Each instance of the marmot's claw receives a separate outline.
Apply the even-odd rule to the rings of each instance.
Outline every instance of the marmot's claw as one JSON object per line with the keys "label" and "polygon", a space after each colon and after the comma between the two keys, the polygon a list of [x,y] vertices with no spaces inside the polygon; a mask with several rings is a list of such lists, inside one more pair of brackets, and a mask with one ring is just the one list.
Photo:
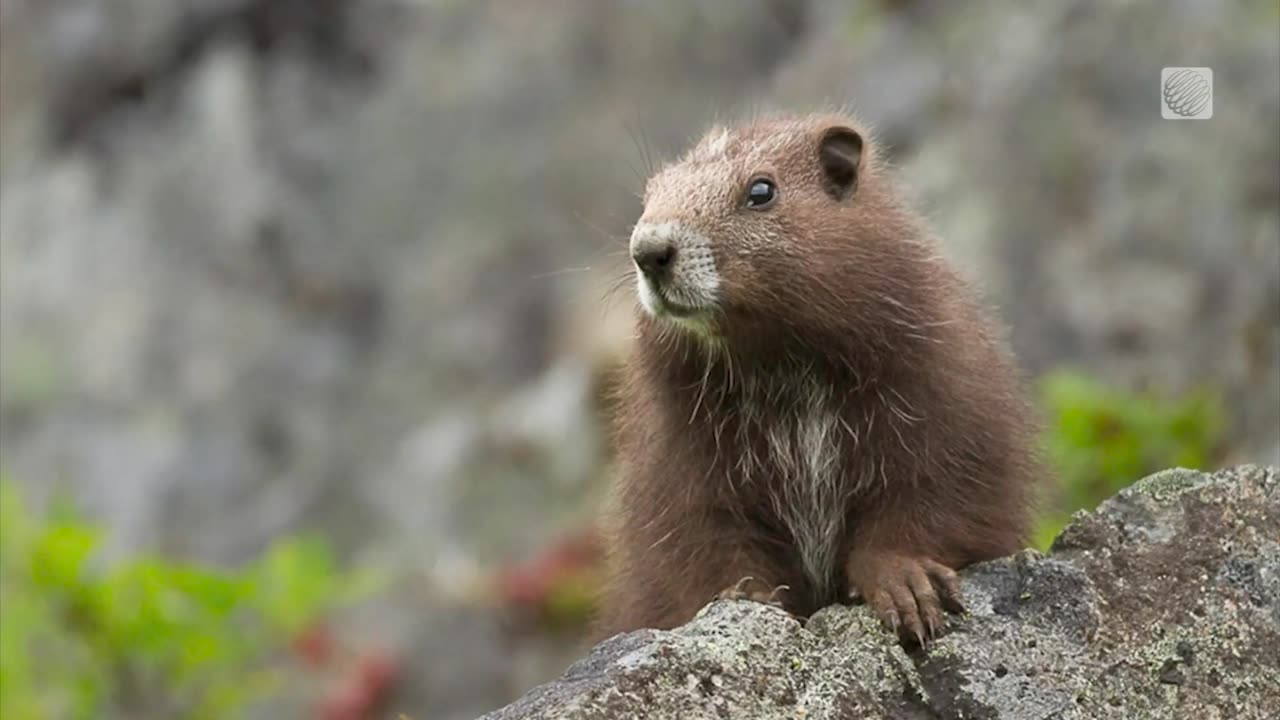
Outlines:
{"label": "marmot's claw", "polygon": [[748,575],[741,578],[734,585],[719,592],[714,599],[725,600],[751,599],[752,593],[746,592],[745,587],[756,579],[752,576]]}
{"label": "marmot's claw", "polygon": [[791,589],[789,585],[783,584],[775,586],[770,590],[746,590],[750,583],[758,581],[752,576],[745,576],[732,586],[718,593],[715,599],[720,600],[748,600],[765,604],[785,610],[785,605],[779,595]]}
{"label": "marmot's claw", "polygon": [[945,628],[945,611],[964,612],[958,577],[952,569],[929,558],[886,553],[878,555],[867,555],[851,559],[850,578],[862,593],[874,613],[890,631],[898,634],[905,644],[912,644],[926,650]]}

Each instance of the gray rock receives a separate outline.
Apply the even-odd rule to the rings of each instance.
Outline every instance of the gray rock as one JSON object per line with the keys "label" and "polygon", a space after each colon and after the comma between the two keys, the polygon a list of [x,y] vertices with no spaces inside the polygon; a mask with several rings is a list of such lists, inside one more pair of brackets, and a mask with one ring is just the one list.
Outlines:
{"label": "gray rock", "polygon": [[720,601],[707,606],[691,623],[671,631],[646,630],[617,636],[600,644],[559,679],[531,691],[516,703],[485,716],[486,720],[549,718],[1021,718],[1264,718],[1280,706],[1280,468],[1243,466],[1210,474],[1174,469],[1145,478],[1090,513],[1080,513],[1058,538],[1048,556],[1030,550],[974,566],[962,574],[969,614],[952,620],[948,633],[926,650],[905,651],[863,607],[830,606],[802,623],[779,609],[744,601]]}

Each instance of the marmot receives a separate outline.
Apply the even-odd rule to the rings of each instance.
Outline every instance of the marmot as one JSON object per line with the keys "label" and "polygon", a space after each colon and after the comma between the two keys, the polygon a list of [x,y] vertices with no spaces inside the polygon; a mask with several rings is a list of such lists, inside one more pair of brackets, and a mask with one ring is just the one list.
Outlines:
{"label": "marmot", "polygon": [[1035,484],[1044,475],[1034,447],[1036,424],[1003,331],[978,300],[978,294],[942,259],[928,228],[904,203],[868,135],[852,117],[830,114],[760,120],[738,128],[715,127],[681,159],[660,169],[646,184],[643,213],[629,238],[638,287],[637,340],[620,389],[616,436],[621,476],[614,497],[609,580],[598,631],[603,634],[644,627],[667,628],[683,623],[714,597],[747,597],[774,602],[803,617],[826,605],[859,596],[902,638],[923,644],[943,626],[945,610],[963,611],[955,569],[1020,549],[1028,529]]}

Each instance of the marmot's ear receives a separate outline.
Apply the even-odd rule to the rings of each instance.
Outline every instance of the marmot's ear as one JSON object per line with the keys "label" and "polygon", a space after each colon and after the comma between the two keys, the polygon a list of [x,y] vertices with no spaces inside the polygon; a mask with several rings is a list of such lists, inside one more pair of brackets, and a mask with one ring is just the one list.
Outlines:
{"label": "marmot's ear", "polygon": [[841,126],[830,128],[823,133],[818,144],[818,157],[824,189],[836,200],[844,200],[851,196],[855,188],[862,158],[863,142],[861,136],[853,129]]}

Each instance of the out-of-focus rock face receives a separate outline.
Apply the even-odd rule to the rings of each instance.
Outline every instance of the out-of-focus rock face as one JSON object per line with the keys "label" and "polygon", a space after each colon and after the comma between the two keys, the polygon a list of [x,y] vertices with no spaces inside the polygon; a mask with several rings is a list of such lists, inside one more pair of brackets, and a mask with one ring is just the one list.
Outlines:
{"label": "out-of-focus rock face", "polygon": [[[1098,13],[1082,2],[1040,4],[810,3],[556,3],[261,0],[11,2],[1,9],[0,334],[1,448],[8,472],[35,484],[66,483],[120,528],[124,546],[161,544],[203,554],[237,556],[279,530],[312,520],[358,540],[374,524],[411,554],[496,555],[525,545],[598,475],[601,450],[587,351],[616,352],[627,322],[625,287],[605,313],[598,278],[619,268],[619,237],[636,214],[637,175],[736,106],[804,108],[847,99],[877,125],[953,255],[989,286],[1029,367],[1081,362],[1106,377],[1184,387],[1205,381],[1229,392],[1242,456],[1277,460],[1280,425],[1280,175],[1280,78],[1274,2],[1133,4]],[[1219,96],[1211,122],[1169,122],[1158,117],[1158,67],[1191,59],[1218,68]]]}
{"label": "out-of-focus rock face", "polygon": [[812,720],[879,718],[1093,719],[1098,718],[1269,718],[1280,705],[1280,468],[1244,466],[1211,474],[1172,469],[1144,479],[1090,513],[1078,515],[1046,556],[1031,551],[974,566],[961,574],[969,615],[951,620],[950,631],[927,650],[907,652],[861,607],[831,607],[818,612],[804,625],[778,609],[746,601],[712,603],[691,623],[669,632],[639,631],[608,639],[556,681],[535,689],[512,705],[485,716],[486,720],[574,719],[806,718]]}
{"label": "out-of-focus rock face", "polygon": [[[952,256],[981,279],[1013,329],[1013,343],[1026,364],[1037,371],[1061,362],[1078,364],[1117,382],[1184,388],[1206,383],[1224,389],[1241,433],[1236,436],[1246,457],[1280,463],[1280,138],[1280,11],[1274,2],[1221,3],[1195,0],[1170,4],[1128,3],[1103,10],[1095,3],[902,3],[909,8],[884,23],[862,24],[835,7],[815,24],[821,29],[781,71],[773,87],[785,101],[803,102],[818,93],[852,101],[890,143]],[[1159,78],[1162,66],[1212,66],[1217,84],[1213,118],[1206,122],[1165,121],[1160,116]]]}
{"label": "out-of-focus rock face", "polygon": [[[598,323],[603,298],[573,293],[585,267],[610,262],[639,182],[627,163],[644,164],[631,141],[668,145],[785,55],[800,30],[798,10],[773,1],[747,3],[758,12],[709,13],[674,2],[608,7],[566,1],[540,4],[301,0],[106,0],[88,3],[5,3],[3,207],[0,223],[3,455],[8,473],[36,485],[64,484],[115,527],[123,548],[156,545],[205,556],[236,558],[291,526],[319,523],[350,548],[369,543],[455,575],[479,557],[493,559],[549,536],[601,477],[602,445],[588,356],[559,352],[569,308]],[[677,62],[690,68],[673,81],[666,71]],[[703,37],[693,44],[685,34],[700,23]],[[596,343],[569,337],[563,343],[591,349]],[[662,84],[663,106],[648,103]]]}

